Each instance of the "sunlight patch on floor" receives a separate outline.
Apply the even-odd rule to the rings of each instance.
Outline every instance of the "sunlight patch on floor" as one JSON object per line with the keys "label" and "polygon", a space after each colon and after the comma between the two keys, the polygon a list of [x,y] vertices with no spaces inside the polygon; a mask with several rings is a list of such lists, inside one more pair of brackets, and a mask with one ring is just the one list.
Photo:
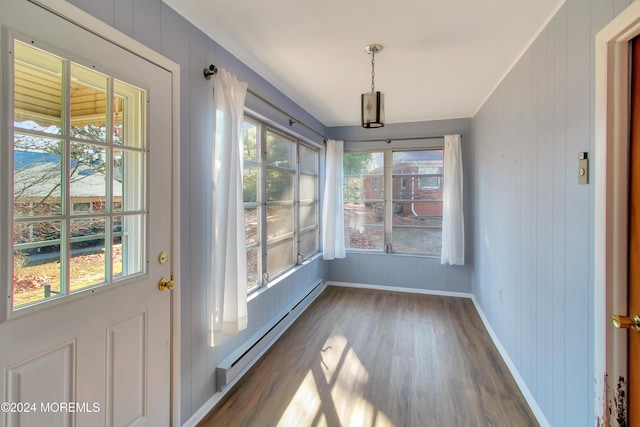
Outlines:
{"label": "sunlight patch on floor", "polygon": [[[289,403],[278,423],[279,426],[310,425],[311,421],[315,418],[321,405],[321,401],[312,371],[308,371],[307,374]],[[307,421],[306,425],[303,421]]]}

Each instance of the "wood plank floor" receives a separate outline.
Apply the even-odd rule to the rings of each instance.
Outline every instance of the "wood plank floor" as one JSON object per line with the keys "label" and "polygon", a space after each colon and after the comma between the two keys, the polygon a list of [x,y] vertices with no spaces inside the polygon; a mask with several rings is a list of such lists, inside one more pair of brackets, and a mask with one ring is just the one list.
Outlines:
{"label": "wood plank floor", "polygon": [[199,426],[399,426],[510,426],[538,426],[536,420],[485,329],[470,299],[333,287],[329,287],[233,389]]}

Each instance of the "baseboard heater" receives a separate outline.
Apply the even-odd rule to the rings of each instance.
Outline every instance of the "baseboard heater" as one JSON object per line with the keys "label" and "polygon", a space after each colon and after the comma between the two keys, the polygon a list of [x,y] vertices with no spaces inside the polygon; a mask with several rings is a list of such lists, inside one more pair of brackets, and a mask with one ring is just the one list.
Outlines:
{"label": "baseboard heater", "polygon": [[266,325],[253,335],[249,340],[221,362],[216,368],[216,376],[217,392],[221,391],[249,366],[256,362],[266,349],[270,347],[275,341],[297,318],[311,304],[323,289],[323,280],[318,280],[311,286],[311,290],[299,301],[287,307],[274,318],[275,320]]}

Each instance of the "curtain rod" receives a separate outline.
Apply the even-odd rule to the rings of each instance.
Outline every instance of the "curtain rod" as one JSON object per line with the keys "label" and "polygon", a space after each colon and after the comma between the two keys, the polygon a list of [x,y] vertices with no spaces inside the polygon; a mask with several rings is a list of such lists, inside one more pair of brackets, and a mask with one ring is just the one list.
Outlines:
{"label": "curtain rod", "polygon": [[[257,93],[248,88],[247,91],[261,101],[283,114],[289,118],[289,124],[290,128],[294,124],[299,124],[306,128],[317,135],[322,138],[325,144],[328,138],[298,119],[292,116],[288,113],[276,105],[266,99]],[[211,64],[208,68],[205,68],[203,73],[205,78],[210,81],[212,75],[216,74],[218,70],[215,65]]]}
{"label": "curtain rod", "polygon": [[[411,137],[389,138],[362,139],[352,140],[345,140],[344,142],[356,143],[367,142],[374,142],[383,141],[389,144],[393,141],[409,141],[414,140],[437,139],[443,139],[446,135],[441,135],[439,136],[433,136]],[[459,136],[462,138],[462,135]]]}

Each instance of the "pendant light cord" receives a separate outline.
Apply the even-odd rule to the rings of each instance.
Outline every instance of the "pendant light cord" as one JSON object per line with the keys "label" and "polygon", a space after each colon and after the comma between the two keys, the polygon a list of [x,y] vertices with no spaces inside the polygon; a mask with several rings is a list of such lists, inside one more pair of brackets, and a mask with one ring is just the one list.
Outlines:
{"label": "pendant light cord", "polygon": [[371,69],[372,67],[371,74],[371,93],[374,93],[375,91],[374,79],[375,77],[375,50],[372,50],[371,55],[372,56],[371,61]]}

